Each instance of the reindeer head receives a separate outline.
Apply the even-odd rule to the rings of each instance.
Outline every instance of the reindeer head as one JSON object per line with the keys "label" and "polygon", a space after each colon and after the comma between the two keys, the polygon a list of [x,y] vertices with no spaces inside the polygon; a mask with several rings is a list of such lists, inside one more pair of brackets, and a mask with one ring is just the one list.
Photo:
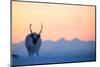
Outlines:
{"label": "reindeer head", "polygon": [[32,32],[31,26],[33,25],[31,24],[29,25],[31,34],[30,34],[34,45],[35,44],[36,44],[41,35],[43,27],[42,23],[41,25],[41,28],[39,32],[40,33]]}

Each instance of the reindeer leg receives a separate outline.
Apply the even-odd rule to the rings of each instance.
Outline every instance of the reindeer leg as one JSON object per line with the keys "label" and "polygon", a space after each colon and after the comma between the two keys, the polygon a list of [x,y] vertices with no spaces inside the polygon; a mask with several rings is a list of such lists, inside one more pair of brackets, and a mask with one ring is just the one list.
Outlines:
{"label": "reindeer leg", "polygon": [[31,47],[28,47],[28,55],[31,56],[32,56],[32,54],[33,52]]}
{"label": "reindeer leg", "polygon": [[37,50],[36,55],[39,56],[39,51],[38,52]]}
{"label": "reindeer leg", "polygon": [[35,51],[37,57],[38,55],[39,57],[39,50],[36,46],[36,53]]}

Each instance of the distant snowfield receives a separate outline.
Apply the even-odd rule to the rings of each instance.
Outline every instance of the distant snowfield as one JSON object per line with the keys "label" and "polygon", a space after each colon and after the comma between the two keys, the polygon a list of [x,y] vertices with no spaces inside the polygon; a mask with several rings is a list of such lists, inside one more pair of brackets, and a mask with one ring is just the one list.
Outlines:
{"label": "distant snowfield", "polygon": [[35,64],[42,64],[53,63],[72,62],[87,61],[95,61],[96,59],[96,45],[95,41],[82,41],[78,39],[74,39],[70,41],[68,41],[63,38],[55,42],[50,40],[43,41],[42,44],[41,49],[40,47],[40,52],[39,56],[29,57],[27,51],[27,49],[26,49],[24,41],[19,43],[15,44],[12,45],[12,54],[16,55],[12,57],[13,65],[20,65]]}

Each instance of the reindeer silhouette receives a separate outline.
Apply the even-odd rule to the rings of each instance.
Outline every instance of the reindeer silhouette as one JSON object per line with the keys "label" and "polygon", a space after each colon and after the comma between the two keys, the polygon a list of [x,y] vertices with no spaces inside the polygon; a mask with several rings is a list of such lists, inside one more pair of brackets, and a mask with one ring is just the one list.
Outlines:
{"label": "reindeer silhouette", "polygon": [[31,33],[27,35],[25,39],[25,43],[28,53],[29,56],[34,56],[35,53],[38,57],[39,55],[39,50],[41,46],[41,34],[43,26],[41,23],[41,28],[39,33],[34,32],[33,33],[31,28],[32,24],[29,25],[30,31]]}

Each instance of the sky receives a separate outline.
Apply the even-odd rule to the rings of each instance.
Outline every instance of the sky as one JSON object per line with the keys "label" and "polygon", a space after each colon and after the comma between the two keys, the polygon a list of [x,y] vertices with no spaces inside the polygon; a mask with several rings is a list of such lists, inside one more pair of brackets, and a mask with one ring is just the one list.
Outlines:
{"label": "sky", "polygon": [[67,40],[71,40],[75,38],[79,38],[78,39],[87,41],[88,40],[95,40],[95,7],[93,6],[84,6],[70,5],[54,4],[49,4],[37,3],[21,2],[12,2],[12,42],[15,43],[25,40],[25,37],[29,34],[30,34],[29,28],[29,24],[32,24],[32,30],[33,32],[37,32],[37,33],[39,32],[41,27],[41,22],[43,25],[43,30],[41,36],[43,41],[44,40],[51,40],[55,41],[61,39],[59,38],[63,38]]}

